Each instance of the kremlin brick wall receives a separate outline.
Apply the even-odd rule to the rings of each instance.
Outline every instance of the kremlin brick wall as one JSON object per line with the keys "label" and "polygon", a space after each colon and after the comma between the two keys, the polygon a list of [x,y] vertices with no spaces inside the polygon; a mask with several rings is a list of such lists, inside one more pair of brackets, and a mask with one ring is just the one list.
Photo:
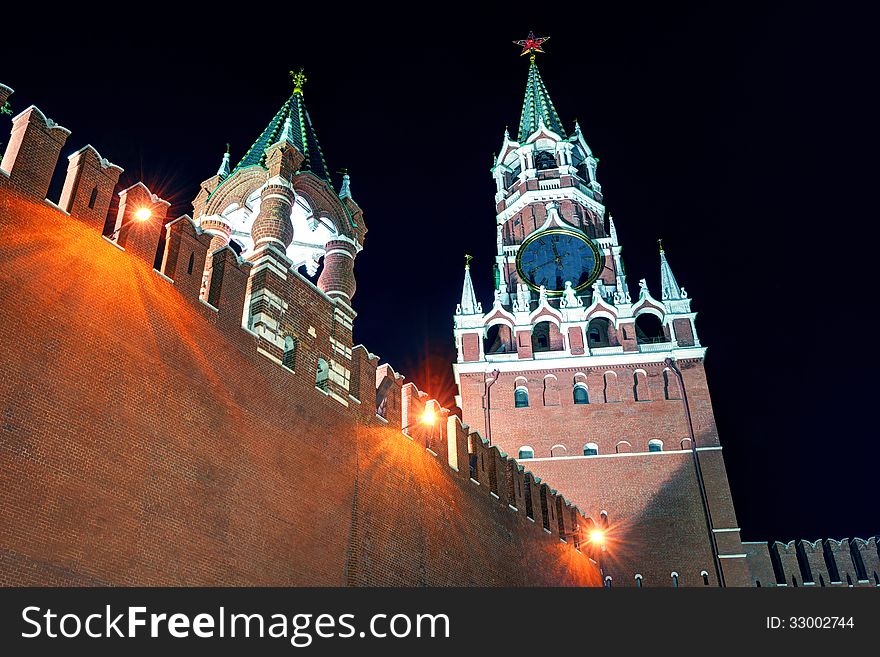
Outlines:
{"label": "kremlin brick wall", "polygon": [[[598,569],[580,539],[591,523],[546,485],[526,483],[530,475],[481,439],[361,346],[352,347],[350,395],[341,401],[315,384],[316,355],[330,352],[334,328],[334,303],[302,278],[297,298],[284,299],[313,340],[302,345],[295,370],[282,366],[275,352],[241,325],[250,267],[228,248],[209,253],[210,238],[185,217],[171,223],[161,255],[161,272],[153,269],[168,204],[140,184],[121,192],[116,235],[101,237],[120,171],[89,146],[73,155],[59,204],[44,199],[68,132],[31,107],[16,118],[0,174],[0,272],[5,301],[0,309],[0,395],[4,415],[0,438],[0,585],[466,585],[489,586],[598,585]],[[440,421],[431,429],[417,423],[426,405],[432,405]],[[212,268],[207,299],[198,298],[207,258]],[[150,207],[154,218],[142,223],[129,222],[139,207]],[[9,90],[0,86],[0,107]]]}

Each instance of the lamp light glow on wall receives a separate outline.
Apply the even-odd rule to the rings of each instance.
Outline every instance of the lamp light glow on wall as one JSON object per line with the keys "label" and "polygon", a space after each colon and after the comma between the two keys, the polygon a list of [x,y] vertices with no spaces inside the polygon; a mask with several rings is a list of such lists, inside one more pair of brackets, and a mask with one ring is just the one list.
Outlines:
{"label": "lamp light glow on wall", "polygon": [[424,424],[433,426],[435,421],[436,416],[433,408],[429,406],[425,408],[425,410],[422,416],[422,421]]}
{"label": "lamp light glow on wall", "polygon": [[146,221],[150,218],[152,214],[150,208],[139,208],[134,214],[135,218],[140,221]]}

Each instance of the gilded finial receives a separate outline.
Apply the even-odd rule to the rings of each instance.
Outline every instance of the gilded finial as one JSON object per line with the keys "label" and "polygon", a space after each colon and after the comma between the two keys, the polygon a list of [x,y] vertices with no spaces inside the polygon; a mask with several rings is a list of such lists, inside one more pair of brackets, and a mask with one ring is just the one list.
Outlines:
{"label": "gilded finial", "polygon": [[658,238],[657,242],[659,247],[659,251],[661,254],[665,252],[664,251],[662,243],[662,238]]}
{"label": "gilded finial", "polygon": [[465,254],[465,265],[466,269],[469,269],[469,266],[470,262],[473,258],[470,254]]}
{"label": "gilded finial", "polygon": [[302,67],[297,72],[289,71],[294,85],[293,93],[302,95],[303,91],[302,89],[307,80],[307,78]]}

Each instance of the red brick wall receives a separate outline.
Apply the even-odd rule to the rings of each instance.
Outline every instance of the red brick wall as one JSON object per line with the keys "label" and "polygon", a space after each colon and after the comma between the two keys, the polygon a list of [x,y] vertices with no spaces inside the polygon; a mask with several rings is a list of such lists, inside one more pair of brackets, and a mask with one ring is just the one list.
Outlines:
{"label": "red brick wall", "polygon": [[[714,586],[717,578],[704,508],[696,475],[681,394],[671,373],[668,393],[663,363],[581,369],[559,368],[502,373],[491,389],[491,435],[493,444],[516,458],[521,445],[533,447],[537,460],[523,461],[524,467],[549,484],[594,520],[603,509],[611,516],[614,537],[604,568],[618,582],[632,586],[635,574],[642,574],[644,586],[671,585],[671,572],[678,572],[680,585],[704,585],[700,573],[705,570]],[[700,462],[713,525],[716,529],[738,529],[724,465],[720,450],[705,375],[701,361],[679,362],[687,388],[698,447],[711,449],[700,452]],[[464,420],[483,433],[481,374],[460,375]],[[748,585],[748,574],[743,557],[721,560],[727,585]],[[743,554],[738,531],[715,533],[719,552],[726,555]],[[553,373],[557,378],[559,405],[544,404],[545,377]],[[524,376],[529,393],[529,408],[514,408],[514,390]],[[590,404],[574,405],[573,388],[579,381],[587,384]],[[605,403],[605,375],[617,380],[617,401]],[[588,441],[599,445],[599,457],[583,457],[583,447]],[[663,454],[647,453],[649,440],[663,440]],[[634,388],[638,371],[640,400],[643,392],[648,401],[637,401]]]}
{"label": "red brick wall", "polygon": [[[278,585],[417,584],[596,584],[597,576],[586,557],[507,508],[487,491],[449,468],[444,461],[375,417],[374,388],[365,385],[375,364],[361,348],[353,392],[366,399],[351,399],[347,408],[315,388],[310,353],[303,372],[291,372],[256,351],[258,339],[197,298],[197,285],[179,287],[153,271],[149,263],[106,242],[95,227],[67,217],[43,202],[0,187],[0,227],[8,237],[0,246],[0,276],[5,298],[0,310],[0,396],[4,417],[0,435],[0,584]],[[329,319],[307,315],[320,312],[320,293],[303,288],[300,300],[291,299],[290,317],[317,328],[319,340],[329,340]],[[220,295],[243,294],[239,268],[223,253],[234,287],[222,283]],[[181,251],[178,266],[185,267],[189,251]]]}

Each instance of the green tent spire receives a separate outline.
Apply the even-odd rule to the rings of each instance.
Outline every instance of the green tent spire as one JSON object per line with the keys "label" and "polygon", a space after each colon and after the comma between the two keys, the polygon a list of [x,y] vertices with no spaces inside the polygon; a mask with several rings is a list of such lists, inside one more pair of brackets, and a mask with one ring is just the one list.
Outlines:
{"label": "green tent spire", "polygon": [[294,91],[235,168],[239,169],[251,165],[265,165],[265,150],[280,140],[286,123],[289,118],[290,124],[289,133],[285,136],[306,157],[301,169],[307,170],[323,180],[330,181],[330,175],[315,130],[304,102],[302,88],[306,79],[301,71],[293,75]]}
{"label": "green tent spire", "polygon": [[539,128],[541,123],[554,132],[564,138],[566,136],[560,120],[552,101],[542,79],[536,63],[534,53],[530,58],[530,65],[522,114],[519,126],[518,141],[522,143]]}

